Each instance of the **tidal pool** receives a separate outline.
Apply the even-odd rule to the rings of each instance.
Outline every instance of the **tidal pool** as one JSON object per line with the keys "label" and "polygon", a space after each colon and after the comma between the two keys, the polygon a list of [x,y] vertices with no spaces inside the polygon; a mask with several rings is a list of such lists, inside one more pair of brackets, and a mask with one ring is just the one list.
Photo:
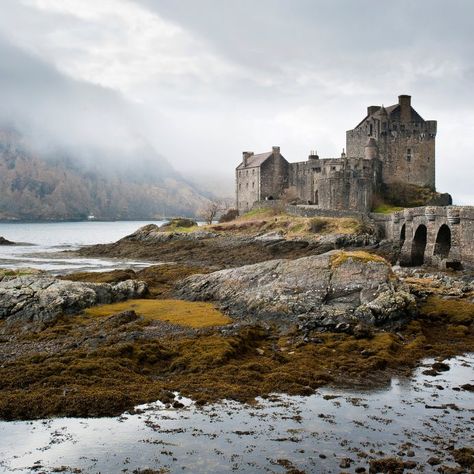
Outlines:
{"label": "tidal pool", "polygon": [[161,472],[221,473],[226,472],[278,473],[293,472],[329,473],[336,472],[361,472],[361,468],[368,468],[370,460],[394,456],[411,463],[412,469],[406,472],[437,472],[440,467],[457,466],[452,457],[453,449],[474,446],[474,393],[460,388],[463,384],[474,384],[474,353],[448,360],[450,370],[433,377],[422,373],[434,361],[428,360],[408,379],[394,378],[389,387],[375,391],[324,389],[309,397],[275,396],[251,406],[228,401],[200,408],[193,405],[191,401],[182,398],[183,408],[175,409],[156,404],[138,407],[137,412],[116,418],[86,419],[59,418],[26,422],[0,422],[0,472],[35,472],[138,473],[148,468]]}

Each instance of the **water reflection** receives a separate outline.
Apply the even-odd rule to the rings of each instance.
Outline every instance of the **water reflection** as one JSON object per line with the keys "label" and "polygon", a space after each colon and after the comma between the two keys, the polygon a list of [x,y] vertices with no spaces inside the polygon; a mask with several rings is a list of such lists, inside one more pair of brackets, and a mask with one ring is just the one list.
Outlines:
{"label": "water reflection", "polygon": [[221,404],[198,408],[185,399],[186,408],[178,410],[168,409],[159,404],[141,407],[136,414],[104,419],[58,419],[29,422],[0,422],[0,467],[6,472],[30,472],[35,467],[46,472],[67,465],[70,473],[77,467],[85,472],[132,472],[137,469],[167,469],[171,472],[287,472],[289,465],[307,472],[340,472],[341,462],[349,462],[352,473],[356,467],[367,467],[369,459],[393,455],[425,467],[429,457],[439,456],[445,466],[455,466],[446,445],[461,447],[471,445],[474,433],[471,420],[474,414],[473,393],[458,389],[460,385],[473,382],[474,354],[450,360],[451,370],[436,377],[422,375],[422,366],[411,379],[393,379],[389,389],[376,391],[358,391],[324,389],[309,398],[281,396],[259,401],[258,406],[245,406],[229,401]]}

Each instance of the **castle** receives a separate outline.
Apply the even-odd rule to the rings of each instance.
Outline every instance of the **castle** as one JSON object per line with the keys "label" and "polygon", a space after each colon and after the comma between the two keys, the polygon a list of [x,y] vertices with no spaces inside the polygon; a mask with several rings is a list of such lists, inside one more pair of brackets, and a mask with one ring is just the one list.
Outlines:
{"label": "castle", "polygon": [[310,154],[308,160],[294,163],[289,163],[280,152],[280,148],[275,146],[270,152],[259,154],[251,152],[243,152],[243,159],[236,170],[236,204],[239,212],[248,211],[256,201],[278,199],[287,196],[291,196],[304,203],[321,209],[336,210],[349,210],[367,213],[371,210],[375,196],[383,185],[395,185],[399,182],[435,188],[435,143],[437,122],[432,120],[426,121],[411,107],[411,96],[400,94],[398,104],[389,107],[379,106],[368,106],[366,117],[352,130],[346,131],[346,150],[337,158],[321,158],[315,153]]}

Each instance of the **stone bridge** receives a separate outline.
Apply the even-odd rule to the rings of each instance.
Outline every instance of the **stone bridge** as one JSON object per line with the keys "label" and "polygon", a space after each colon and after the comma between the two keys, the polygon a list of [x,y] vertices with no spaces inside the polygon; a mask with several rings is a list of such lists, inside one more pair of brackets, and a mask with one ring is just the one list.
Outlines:
{"label": "stone bridge", "polygon": [[371,214],[375,221],[385,229],[386,238],[401,244],[400,264],[404,266],[417,266],[425,264],[442,268],[451,268],[455,269],[474,268],[474,206],[451,206],[443,207],[429,206],[407,209],[383,217],[379,214]]}

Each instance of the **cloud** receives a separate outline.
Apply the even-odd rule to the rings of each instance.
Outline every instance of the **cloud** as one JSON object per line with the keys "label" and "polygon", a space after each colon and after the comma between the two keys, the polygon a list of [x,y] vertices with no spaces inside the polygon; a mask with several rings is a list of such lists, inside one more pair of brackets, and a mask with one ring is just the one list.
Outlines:
{"label": "cloud", "polygon": [[[354,127],[363,116],[368,104],[394,104],[399,93],[410,93],[416,110],[425,118],[438,120],[438,187],[465,202],[474,203],[474,195],[470,184],[474,179],[474,170],[469,161],[474,125],[474,97],[471,92],[474,75],[474,61],[471,19],[474,14],[474,4],[469,0],[456,0],[448,3],[441,0],[404,0],[375,9],[372,0],[340,0],[331,2],[314,0],[243,0],[235,1],[205,0],[104,0],[97,2],[79,0],[3,0],[0,31],[8,41],[74,80],[96,85],[108,94],[116,93],[123,105],[112,114],[133,123],[153,146],[169,158],[178,169],[190,175],[219,175],[232,187],[233,171],[243,149],[266,150],[273,145],[281,145],[284,154],[291,161],[304,160],[309,150],[317,148],[322,156],[338,156],[345,143],[345,130]],[[55,82],[44,78],[39,67],[28,72],[31,81]],[[122,128],[112,120],[111,133]],[[96,110],[102,123],[108,121]]]}

